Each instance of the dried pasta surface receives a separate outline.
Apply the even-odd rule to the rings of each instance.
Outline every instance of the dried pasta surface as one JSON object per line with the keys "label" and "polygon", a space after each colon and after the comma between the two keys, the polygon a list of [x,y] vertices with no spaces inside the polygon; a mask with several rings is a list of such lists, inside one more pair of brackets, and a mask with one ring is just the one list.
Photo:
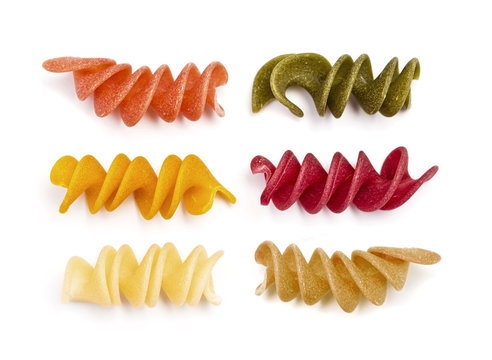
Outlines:
{"label": "dried pasta surface", "polygon": [[350,258],[338,251],[330,257],[321,249],[315,249],[308,263],[297,246],[292,244],[282,254],[272,241],[264,241],[257,249],[255,255],[256,262],[265,266],[266,270],[264,282],[255,290],[257,295],[263,294],[270,286],[275,285],[278,297],[283,301],[291,301],[299,295],[307,305],[313,305],[330,292],[342,309],[347,312],[353,312],[358,305],[362,295],[375,305],[382,305],[385,301],[388,281],[397,290],[401,290],[405,284],[408,270],[410,263],[429,265],[439,262],[441,258],[436,252],[415,248],[371,247],[368,251],[354,250]]}
{"label": "dried pasta surface", "polygon": [[65,213],[73,202],[85,192],[88,206],[91,213],[96,214],[103,206],[109,211],[114,211],[132,192],[142,216],[146,219],[152,219],[159,211],[164,219],[171,219],[182,199],[186,210],[191,214],[198,215],[205,213],[212,207],[216,193],[220,193],[225,199],[232,203],[236,201],[235,196],[218,182],[200,158],[194,155],[188,155],[183,161],[175,155],[170,155],[164,161],[158,176],[144,157],[138,157],[131,161],[125,154],[120,154],[115,157],[107,173],[94,156],[88,155],[84,156],[80,161],[71,156],[64,156],[57,161],[52,169],[50,178],[52,183],[66,188],[67,192],[60,208],[60,213]]}
{"label": "dried pasta surface", "polygon": [[216,88],[227,83],[228,74],[224,66],[219,62],[213,62],[201,73],[193,63],[187,64],[175,80],[167,65],[162,65],[153,73],[148,67],[144,66],[133,72],[130,64],[117,64],[113,59],[98,58],[60,57],[48,60],[43,63],[43,67],[52,73],[73,72],[76,93],[80,100],[84,100],[94,93],[94,107],[96,115],[100,117],[106,116],[118,108],[123,122],[128,126],[133,126],[138,123],[150,106],[164,121],[173,122],[180,113],[190,120],[199,120],[207,104],[220,116],[224,116],[224,111],[217,101]]}
{"label": "dried pasta surface", "polygon": [[299,86],[305,89],[312,97],[319,115],[324,116],[328,108],[336,118],[341,116],[348,102],[350,95],[353,94],[365,112],[369,114],[374,114],[378,111],[385,116],[392,117],[403,108],[407,108],[410,104],[410,88],[412,80],[418,79],[420,72],[419,61],[415,58],[409,61],[400,73],[396,56],[392,59],[374,80],[370,59],[365,53],[354,61],[349,55],[342,55],[333,66],[323,56],[313,53],[281,55],[267,62],[258,72],[254,80],[252,92],[252,109],[255,113],[260,111],[269,101],[276,99],[290,110],[295,116],[303,117],[303,111],[286,97],[286,90],[292,86]]}
{"label": "dried pasta surface", "polygon": [[121,305],[121,293],[131,305],[138,307],[144,305],[155,306],[159,298],[162,289],[173,304],[180,305],[186,303],[190,305],[197,305],[203,295],[211,304],[217,305],[222,301],[215,293],[212,280],[212,269],[224,252],[220,251],[209,257],[202,246],[197,246],[183,262],[175,246],[171,243],[167,243],[162,248],[155,244],[150,247],[142,261],[138,262],[131,248],[127,245],[123,245],[117,250],[110,246],[104,247],[101,251],[94,268],[81,257],[74,257],[70,259],[66,267],[62,295],[62,302],[76,301],[87,302],[105,306]]}
{"label": "dried pasta surface", "polygon": [[338,151],[334,156],[327,172],[313,154],[308,153],[301,164],[290,150],[286,151],[276,168],[268,159],[262,156],[256,156],[251,162],[251,170],[253,174],[263,173],[267,184],[261,195],[261,205],[267,205],[272,201],[279,210],[286,210],[298,200],[306,211],[312,214],[317,213],[326,206],[333,212],[338,213],[343,212],[352,202],[360,211],[371,212],[379,209],[386,210],[392,210],[404,204],[420,187],[423,183],[431,179],[439,169],[435,165],[427,171],[418,179],[412,179],[408,172],[408,153],[405,147],[399,147],[392,151],[386,158],[379,174],[373,167],[365,153],[361,151],[355,168]]}

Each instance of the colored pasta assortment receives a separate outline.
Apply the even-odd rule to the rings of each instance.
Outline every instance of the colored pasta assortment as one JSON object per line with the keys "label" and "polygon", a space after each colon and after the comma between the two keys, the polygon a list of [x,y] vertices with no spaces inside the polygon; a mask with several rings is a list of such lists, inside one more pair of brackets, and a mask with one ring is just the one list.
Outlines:
{"label": "colored pasta assortment", "polygon": [[366,54],[362,55],[354,61],[349,55],[342,55],[333,66],[322,55],[311,53],[289,54],[276,57],[265,64],[258,72],[254,80],[252,92],[252,109],[255,113],[260,111],[269,101],[276,99],[298,117],[303,117],[303,111],[286,97],[286,90],[292,86],[299,86],[305,89],[312,97],[319,115],[324,116],[328,107],[335,118],[340,118],[348,102],[350,95],[353,94],[365,112],[372,115],[379,112],[385,116],[391,117],[410,104],[410,88],[412,80],[419,78],[420,66],[416,58],[409,61],[400,73],[398,67],[398,60],[395,56],[374,80],[370,59]]}
{"label": "colored pasta assortment", "polygon": [[256,156],[251,162],[251,170],[253,174],[264,173],[266,185],[260,199],[262,205],[267,205],[272,201],[279,210],[286,210],[298,200],[306,211],[312,214],[319,212],[326,206],[333,212],[338,213],[342,212],[352,203],[361,211],[369,212],[377,210],[392,210],[404,204],[420,187],[423,183],[431,179],[438,170],[438,166],[433,166],[418,179],[414,180],[408,174],[408,154],[406,148],[400,147],[391,152],[385,160],[380,173],[375,170],[364,152],[360,152],[355,169],[338,151],[334,156],[327,172],[314,155],[308,153],[301,164],[291,151],[285,152],[277,167],[263,156]]}
{"label": "colored pasta assortment", "polygon": [[439,262],[441,258],[438,254],[430,251],[416,248],[373,247],[366,251],[354,250],[350,259],[339,250],[330,257],[321,249],[315,249],[308,263],[296,245],[292,244],[282,254],[273,242],[265,241],[257,249],[255,255],[256,262],[267,267],[264,281],[256,290],[257,295],[263,294],[270,286],[275,285],[278,297],[283,301],[291,301],[299,295],[307,305],[314,305],[330,292],[341,308],[347,312],[353,312],[358,305],[362,295],[375,305],[382,305],[385,301],[388,281],[397,290],[401,290],[405,284],[408,270],[410,263],[429,265]]}
{"label": "colored pasta assortment", "polygon": [[114,211],[127,197],[133,193],[140,212],[145,219],[152,219],[159,211],[164,219],[171,219],[182,199],[186,210],[193,215],[204,214],[212,207],[216,193],[220,193],[228,202],[235,203],[236,199],[230,192],[217,181],[200,158],[194,155],[188,155],[183,161],[175,155],[168,156],[163,163],[158,176],[144,157],[138,157],[131,161],[126,155],[120,154],[115,157],[107,173],[93,156],[89,155],[85,156],[79,161],[71,156],[64,156],[57,161],[52,169],[50,178],[52,183],[67,188],[66,195],[60,207],[60,212],[65,213],[73,202],[85,192],[88,206],[91,213],[95,215],[103,206],[109,211]]}
{"label": "colored pasta assortment", "polygon": [[121,246],[117,251],[111,246],[104,247],[101,252],[94,267],[80,257],[74,257],[70,259],[66,267],[62,296],[62,302],[76,301],[87,302],[105,306],[121,305],[121,293],[131,305],[138,307],[144,304],[148,306],[155,306],[159,298],[162,289],[172,303],[179,306],[183,304],[196,305],[203,296],[211,303],[215,305],[220,304],[221,300],[215,293],[212,280],[212,269],[224,252],[220,251],[209,257],[202,246],[197,246],[183,262],[175,246],[171,243],[167,243],[162,248],[155,244],[150,247],[142,261],[138,262],[131,248],[127,245]]}
{"label": "colored pasta assortment", "polygon": [[[84,193],[89,210],[93,215],[103,208],[112,212],[132,194],[143,218],[150,220],[159,212],[164,219],[171,219],[182,201],[187,212],[193,215],[205,214],[212,207],[217,193],[232,204],[236,202],[235,196],[218,182],[200,158],[190,154],[182,160],[174,154],[164,160],[158,175],[143,156],[130,160],[125,154],[118,154],[107,171],[93,156],[87,155],[78,160],[71,156],[63,156],[53,166],[50,177],[52,183],[67,189],[59,210],[63,214]],[[260,199],[262,206],[272,202],[277,209],[286,210],[298,201],[308,213],[314,214],[326,207],[334,213],[343,212],[352,204],[361,211],[392,210],[404,204],[422,185],[436,174],[438,167],[433,166],[417,179],[411,178],[408,171],[408,154],[406,148],[398,147],[387,156],[378,174],[362,150],[354,168],[339,151],[333,157],[329,167],[326,171],[314,155],[308,153],[301,164],[291,150],[285,152],[277,166],[262,156],[253,157],[250,166],[253,174],[264,173],[266,184]],[[48,71],[58,73],[73,72],[76,95],[83,101],[93,94],[95,114],[101,118],[117,110],[126,126],[135,126],[149,109],[168,122],[173,122],[180,114],[193,121],[199,120],[208,105],[219,117],[225,114],[217,99],[216,88],[227,83],[229,74],[221,63],[213,62],[201,73],[193,63],[187,64],[175,80],[167,64],[153,72],[146,65],[133,72],[131,65],[104,58],[59,57],[45,61],[42,66]],[[120,305],[123,297],[133,306],[156,306],[162,291],[174,305],[197,305],[203,297],[216,306],[222,301],[215,293],[211,271],[224,252],[219,251],[209,257],[203,246],[197,246],[183,261],[173,243],[166,243],[163,247],[153,244],[140,263],[129,245],[123,245],[118,250],[106,245],[101,251],[94,267],[80,257],[72,257],[66,267],[61,302],[80,301],[105,306]],[[330,293],[345,313],[354,311],[363,296],[376,305],[384,304],[388,282],[398,291],[404,287],[410,263],[429,265],[438,263],[441,258],[436,252],[415,248],[372,247],[366,251],[354,250],[349,258],[338,250],[330,257],[321,249],[316,249],[308,262],[294,243],[282,254],[273,242],[265,241],[256,249],[255,262],[266,266],[265,279],[255,292],[260,295],[273,285],[281,301],[291,301],[300,295],[306,305],[314,305]],[[293,86],[301,86],[312,96],[319,116],[324,116],[328,110],[338,119],[343,113],[352,94],[366,113],[391,117],[410,105],[412,81],[419,78],[420,66],[416,58],[409,61],[400,72],[397,58],[392,59],[378,76],[374,79],[370,58],[365,54],[354,60],[348,55],[341,56],[333,66],[322,55],[311,53],[281,55],[267,62],[255,76],[252,92],[252,111],[257,113],[270,101],[276,99],[295,115],[302,118],[304,112],[286,97],[286,91]]]}
{"label": "colored pasta assortment", "polygon": [[133,72],[130,64],[117,64],[113,59],[96,58],[60,57],[48,60],[43,63],[43,67],[50,72],[73,72],[76,93],[80,100],[84,100],[94,93],[94,107],[96,115],[100,117],[106,116],[118,108],[123,122],[128,126],[133,126],[138,123],[150,106],[164,121],[173,122],[180,113],[185,117],[191,120],[197,120],[201,117],[206,105],[210,106],[219,116],[224,116],[224,111],[217,101],[216,88],[227,83],[228,74],[224,66],[218,62],[213,62],[201,73],[193,63],[187,64],[175,80],[167,64],[160,66],[154,73],[146,66],[140,68]]}

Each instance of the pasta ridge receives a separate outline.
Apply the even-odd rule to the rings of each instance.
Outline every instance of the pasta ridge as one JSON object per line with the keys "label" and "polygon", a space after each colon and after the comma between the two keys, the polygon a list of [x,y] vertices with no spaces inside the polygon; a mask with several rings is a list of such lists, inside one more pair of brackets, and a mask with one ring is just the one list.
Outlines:
{"label": "pasta ridge", "polygon": [[415,248],[372,247],[366,251],[356,250],[352,252],[351,259],[338,250],[330,257],[321,249],[316,249],[308,263],[296,245],[292,244],[282,254],[272,241],[264,241],[257,249],[255,255],[256,262],[267,267],[264,281],[256,290],[256,295],[261,295],[271,286],[275,284],[277,295],[283,302],[291,301],[299,295],[307,305],[314,305],[330,292],[341,308],[346,312],[352,312],[358,305],[362,295],[375,305],[382,305],[385,300],[388,281],[397,290],[401,290],[405,283],[410,262],[426,265],[430,265],[439,262],[441,258],[438,254],[431,251]]}
{"label": "pasta ridge", "polygon": [[175,155],[168,156],[164,161],[158,176],[144,157],[137,157],[131,161],[125,154],[120,154],[115,157],[107,173],[94,156],[86,155],[79,162],[73,156],[65,156],[59,159],[53,166],[50,177],[52,183],[67,188],[66,194],[60,206],[60,212],[65,213],[73,202],[85,192],[88,206],[91,213],[95,215],[103,206],[109,211],[113,211],[132,193],[142,216],[148,220],[160,212],[163,218],[170,219],[174,214],[182,198],[186,210],[193,215],[199,215],[205,213],[212,207],[216,193],[220,193],[228,202],[235,203],[236,199],[229,191],[218,182],[200,158],[194,155],[188,155],[183,161]]}
{"label": "pasta ridge", "polygon": [[117,64],[113,59],[98,58],[60,57],[45,61],[42,66],[49,72],[73,72],[75,88],[79,99],[84,100],[94,93],[94,107],[96,115],[100,117],[106,116],[118,108],[123,122],[128,126],[133,126],[138,123],[150,106],[164,121],[173,122],[180,113],[190,120],[197,121],[201,116],[207,104],[221,117],[225,114],[223,109],[217,101],[216,88],[226,84],[228,79],[227,69],[219,62],[213,62],[201,73],[194,63],[188,63],[175,80],[168,65],[162,65],[153,73],[146,65],[133,72],[130,64]]}
{"label": "pasta ridge", "polygon": [[218,251],[209,258],[205,249],[201,246],[197,246],[183,262],[175,246],[171,243],[166,243],[162,248],[155,244],[151,246],[139,264],[131,248],[127,245],[123,245],[117,250],[110,246],[104,247],[101,251],[94,268],[80,257],[72,257],[66,267],[62,295],[62,302],[76,301],[87,302],[105,306],[121,305],[121,292],[131,305],[138,307],[144,304],[151,307],[156,305],[162,289],[172,303],[179,306],[186,302],[190,305],[197,305],[203,295],[209,302],[215,305],[220,304],[221,300],[215,293],[212,280],[212,269],[224,252]]}
{"label": "pasta ridge", "polygon": [[342,55],[333,66],[322,55],[311,53],[281,55],[267,62],[258,72],[254,80],[252,95],[252,109],[255,113],[260,111],[269,101],[276,99],[290,110],[295,115],[301,118],[304,114],[302,110],[287,98],[286,93],[287,89],[292,86],[301,86],[312,96],[319,116],[324,116],[328,107],[335,118],[340,118],[349,100],[350,95],[353,94],[365,112],[369,114],[374,114],[378,111],[385,116],[389,117],[393,116],[403,108],[409,108],[411,97],[411,81],[419,78],[420,72],[420,65],[418,59],[414,58],[410,60],[400,73],[398,66],[398,58],[392,58],[378,76],[374,78],[369,56],[365,54],[358,57],[355,61],[348,55]]}
{"label": "pasta ridge", "polygon": [[360,151],[355,169],[340,152],[335,153],[328,171],[324,169],[314,154],[308,153],[301,164],[290,149],[284,153],[276,168],[268,159],[262,156],[257,156],[251,160],[251,170],[253,174],[264,173],[266,185],[260,199],[262,205],[267,205],[272,201],[279,210],[286,210],[298,201],[306,211],[312,214],[318,213],[326,206],[333,212],[338,213],[343,212],[352,203],[361,211],[369,212],[377,210],[392,210],[404,204],[420,187],[423,183],[431,179],[439,169],[435,165],[427,171],[418,179],[412,179],[408,172],[408,153],[406,148],[398,147],[387,156],[379,174],[374,168],[364,152]]}

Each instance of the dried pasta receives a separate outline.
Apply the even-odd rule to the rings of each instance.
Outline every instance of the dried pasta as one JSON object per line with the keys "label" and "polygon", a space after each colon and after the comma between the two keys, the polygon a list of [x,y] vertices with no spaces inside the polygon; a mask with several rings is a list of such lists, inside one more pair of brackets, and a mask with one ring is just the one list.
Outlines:
{"label": "dried pasta", "polygon": [[144,304],[151,307],[156,305],[162,289],[173,304],[180,305],[187,303],[191,305],[197,305],[203,295],[211,304],[217,305],[222,301],[215,293],[212,280],[212,269],[224,252],[220,251],[209,257],[202,246],[197,246],[183,262],[175,246],[171,243],[166,243],[162,248],[155,244],[150,247],[143,259],[139,264],[131,248],[127,245],[121,246],[117,251],[111,246],[104,247],[101,252],[94,267],[80,257],[72,257],[66,267],[62,295],[62,302],[76,301],[87,302],[105,306],[121,304],[121,292],[131,305],[138,307]]}
{"label": "dried pasta", "polygon": [[232,203],[236,201],[235,196],[219,183],[211,173],[201,159],[194,155],[188,155],[183,161],[175,155],[168,156],[163,163],[158,177],[145,157],[138,157],[131,161],[126,155],[120,154],[115,157],[107,173],[94,156],[86,155],[79,162],[73,156],[64,156],[57,161],[52,169],[50,178],[52,183],[67,188],[65,197],[60,207],[60,212],[65,213],[73,202],[85,192],[89,209],[92,214],[96,213],[104,206],[109,211],[116,209],[130,194],[134,193],[135,200],[142,215],[147,220],[153,218],[159,211],[164,219],[171,219],[182,199],[186,210],[191,214],[198,215],[205,213],[212,207],[216,192],[220,193],[225,199]]}
{"label": "dried pasta", "polygon": [[153,73],[146,65],[133,72],[130,64],[117,64],[113,59],[97,58],[60,57],[48,60],[43,63],[43,67],[50,72],[73,72],[76,93],[80,100],[84,100],[94,93],[94,108],[97,116],[103,117],[108,115],[119,107],[121,117],[126,126],[133,126],[139,122],[150,106],[161,118],[168,122],[174,121],[180,113],[190,120],[198,120],[204,111],[205,105],[209,105],[219,116],[224,116],[224,111],[217,101],[216,88],[227,83],[228,75],[224,66],[218,62],[212,62],[201,74],[197,67],[192,63],[187,64],[175,80],[168,66],[163,64]]}
{"label": "dried pasta", "polygon": [[313,154],[307,154],[301,165],[296,157],[290,150],[285,152],[277,168],[264,156],[256,156],[251,162],[251,170],[253,174],[264,173],[266,185],[261,197],[261,205],[268,205],[271,200],[279,210],[286,210],[298,200],[304,209],[311,214],[317,213],[326,206],[333,212],[338,213],[343,212],[352,202],[360,211],[371,212],[379,209],[386,210],[392,210],[404,204],[419,188],[423,183],[431,179],[438,170],[438,166],[433,166],[418,179],[414,180],[408,174],[408,154],[406,148],[400,147],[392,151],[385,160],[380,173],[375,170],[364,152],[360,152],[354,169],[339,151],[334,155],[328,171],[325,170]]}
{"label": "dried pasta", "polygon": [[420,72],[419,61],[415,58],[409,61],[400,73],[398,67],[398,61],[396,57],[391,60],[377,78],[374,79],[370,60],[368,55],[363,54],[354,61],[349,55],[342,55],[333,66],[321,55],[312,53],[289,54],[276,57],[265,64],[258,72],[254,80],[252,95],[252,109],[255,113],[260,111],[269,101],[276,99],[285,106],[295,115],[299,117],[303,117],[303,111],[286,97],[286,90],[292,86],[300,86],[307,90],[312,97],[319,115],[324,116],[328,107],[336,119],[341,116],[348,102],[350,94],[354,95],[365,112],[369,114],[374,114],[378,111],[385,116],[394,116],[403,107],[407,108],[410,103],[410,87],[412,80],[418,79]]}
{"label": "dried pasta", "polygon": [[263,294],[270,286],[275,285],[278,297],[285,302],[293,300],[300,294],[304,302],[308,305],[313,305],[326,295],[331,292],[333,297],[344,311],[351,312],[356,308],[362,295],[375,305],[382,305],[385,300],[388,281],[396,290],[401,290],[405,283],[410,262],[425,265],[430,265],[439,262],[441,258],[438,254],[430,251],[416,248],[373,247],[366,251],[354,250],[350,259],[341,252],[337,251],[330,257],[321,249],[315,249],[308,263],[296,245],[292,244],[282,254],[272,241],[265,241],[257,249],[255,255],[256,262],[267,267],[264,281],[256,290],[257,295]]}

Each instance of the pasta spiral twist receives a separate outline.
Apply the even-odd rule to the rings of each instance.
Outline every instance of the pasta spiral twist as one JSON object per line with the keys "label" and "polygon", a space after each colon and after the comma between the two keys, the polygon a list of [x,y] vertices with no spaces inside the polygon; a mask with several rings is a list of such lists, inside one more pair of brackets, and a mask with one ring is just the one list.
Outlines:
{"label": "pasta spiral twist", "polygon": [[293,114],[299,117],[303,117],[303,111],[286,97],[286,91],[291,86],[300,86],[307,90],[312,97],[320,116],[324,116],[328,107],[336,119],[341,116],[348,102],[350,94],[354,95],[365,112],[369,114],[374,114],[379,111],[385,116],[392,117],[403,107],[407,108],[410,104],[410,87],[412,80],[418,79],[420,72],[419,61],[415,58],[409,61],[400,74],[398,67],[398,61],[396,57],[391,60],[377,78],[374,79],[370,60],[368,55],[363,54],[355,61],[348,55],[341,56],[333,66],[321,55],[312,53],[289,54],[276,57],[265,64],[258,72],[254,80],[252,95],[252,110],[256,113],[272,99],[276,99],[289,109]]}
{"label": "pasta spiral twist", "polygon": [[256,290],[257,295],[263,294],[271,285],[275,284],[278,297],[285,302],[293,300],[299,293],[306,305],[313,305],[331,291],[334,298],[342,309],[347,312],[352,312],[359,303],[361,294],[375,305],[382,305],[385,299],[388,281],[396,290],[401,290],[405,283],[410,262],[427,265],[434,264],[440,261],[440,256],[436,253],[427,250],[412,248],[373,247],[366,251],[354,250],[350,259],[340,251],[335,252],[331,258],[321,249],[316,249],[308,263],[296,245],[291,244],[282,255],[278,248],[271,241],[264,241],[257,249],[255,255],[256,262],[267,267],[264,281]]}
{"label": "pasta spiral twist", "polygon": [[405,203],[419,188],[423,183],[431,179],[438,170],[437,166],[432,167],[417,180],[412,179],[408,173],[408,154],[406,148],[400,147],[392,151],[385,160],[380,173],[375,170],[364,152],[360,151],[355,170],[340,152],[334,154],[329,170],[325,171],[315,156],[309,153],[304,159],[302,166],[291,151],[285,152],[277,168],[264,156],[256,156],[251,162],[251,169],[253,174],[261,173],[265,175],[266,185],[261,197],[261,205],[268,205],[271,199],[278,210],[286,210],[298,200],[306,211],[312,214],[317,213],[326,206],[333,212],[338,213],[343,212],[352,202],[360,211],[371,212],[379,209],[386,210],[394,209]]}
{"label": "pasta spiral twist", "polygon": [[217,305],[222,301],[215,293],[211,273],[215,264],[222,255],[222,250],[216,253],[209,258],[203,246],[197,246],[183,262],[175,246],[171,243],[167,243],[162,248],[155,244],[150,247],[140,264],[138,262],[131,248],[127,245],[121,246],[117,251],[111,246],[104,247],[100,253],[94,268],[80,257],[72,257],[66,267],[62,295],[62,302],[76,301],[87,302],[105,306],[121,304],[120,291],[130,304],[137,307],[142,305],[155,306],[160,295],[161,288],[171,301],[176,305],[181,305],[185,302],[191,305],[197,305],[203,295],[212,304]]}
{"label": "pasta spiral twist", "polygon": [[211,63],[201,75],[196,66],[192,63],[187,64],[175,80],[168,66],[163,64],[153,73],[146,65],[133,72],[130,64],[117,64],[113,59],[96,58],[60,57],[48,60],[43,63],[43,67],[50,72],[73,72],[76,93],[80,100],[84,100],[94,93],[94,107],[96,115],[100,117],[106,116],[119,107],[121,117],[126,126],[135,126],[144,115],[150,106],[162,119],[168,122],[174,121],[180,112],[187,118],[194,121],[200,118],[207,103],[219,116],[224,116],[224,111],[217,101],[216,94],[216,87],[226,84],[229,77],[224,66],[218,62]]}
{"label": "pasta spiral twist", "polygon": [[142,216],[148,220],[152,218],[159,212],[166,219],[170,219],[175,212],[182,198],[186,209],[190,214],[197,215],[205,213],[212,207],[215,195],[218,191],[226,200],[232,203],[236,201],[235,197],[215,179],[201,159],[194,155],[188,155],[183,161],[175,155],[168,156],[163,163],[158,177],[145,157],[138,157],[131,161],[125,154],[119,154],[114,159],[107,173],[97,160],[91,155],[85,156],[79,161],[70,156],[64,156],[57,161],[51,170],[51,183],[68,188],[65,197],[60,207],[60,212],[65,213],[73,202],[85,192],[89,209],[92,214],[97,213],[104,205],[109,212],[115,210],[130,194],[134,193],[135,199]]}

